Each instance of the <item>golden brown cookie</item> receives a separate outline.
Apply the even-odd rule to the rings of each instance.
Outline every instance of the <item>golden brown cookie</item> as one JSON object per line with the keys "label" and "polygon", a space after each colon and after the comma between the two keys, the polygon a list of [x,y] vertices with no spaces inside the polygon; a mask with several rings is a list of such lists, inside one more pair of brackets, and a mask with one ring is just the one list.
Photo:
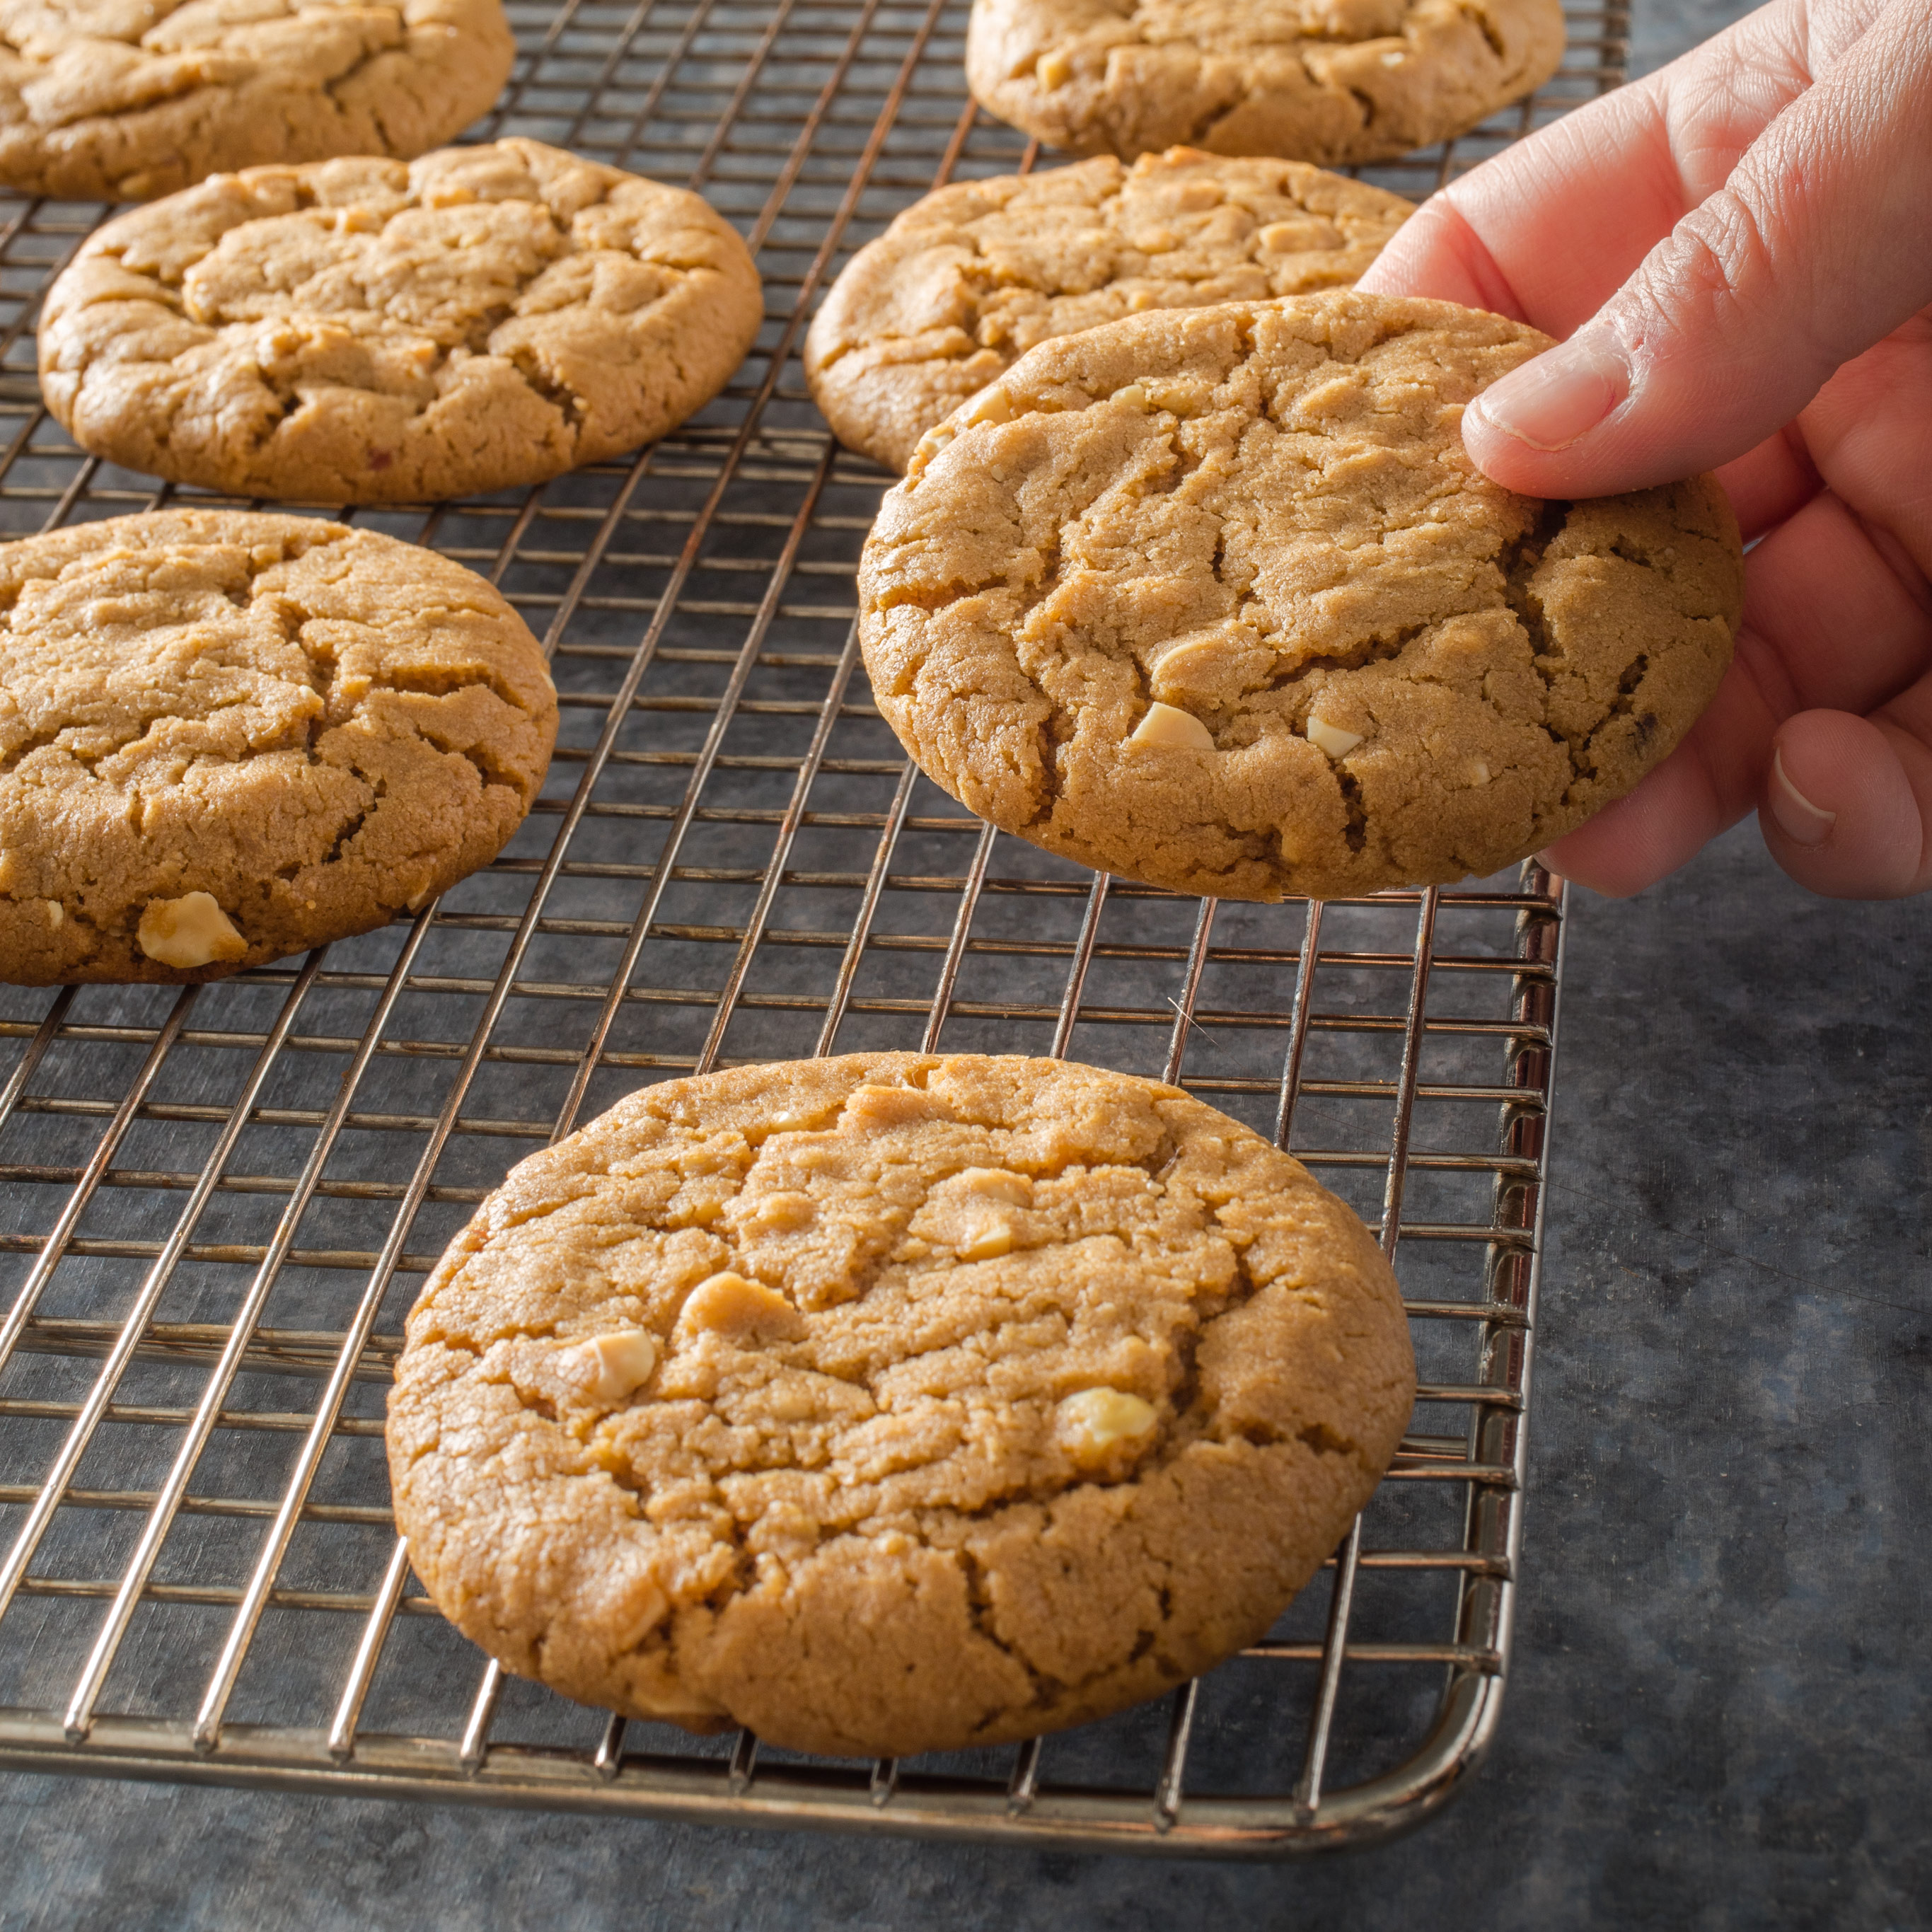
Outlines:
{"label": "golden brown cookie", "polygon": [[650,1087],[513,1171],[437,1264],[409,1319],[386,1430],[398,1522],[418,1573],[442,1612],[506,1666],[593,1705],[704,1730],[742,1724],[767,1741],[812,1752],[894,1755],[1016,1739],[1100,1715],[1198,1673],[1261,1636],[1342,1535],[1393,1456],[1410,1412],[1414,1370],[1402,1308],[1382,1252],[1350,1211],[1268,1142],[1172,1087],[1049,1060],[885,1054],[767,1065]]}
{"label": "golden brown cookie", "polygon": [[429,154],[411,165],[367,158],[259,169],[218,178],[106,224],[49,292],[38,341],[47,406],[87,450],[130,467],[231,494],[333,503],[432,500],[538,482],[661,436],[722,389],[756,334],[763,315],[760,280],[743,241],[702,199],[525,140]]}
{"label": "golden brown cookie", "polygon": [[512,67],[515,46],[499,0],[0,0],[0,182],[28,193],[81,200],[143,200],[176,191],[221,170],[357,154],[412,157],[454,136],[491,106]]}
{"label": "golden brown cookie", "polygon": [[1517,497],[1476,472],[1460,440],[1462,406],[1549,343],[1528,326],[1446,303],[1342,292],[1147,314],[1042,344],[928,436],[881,508],[860,570],[861,641],[879,706],[920,767],[976,813],[1064,856],[1188,892],[1250,900],[1351,894],[1490,874],[1536,850],[1628,790],[1672,748],[1712,696],[1730,658],[1742,603],[1742,556],[1736,520],[1714,478],[1574,505]]}
{"label": "golden brown cookie", "polygon": [[556,728],[556,703],[541,652],[519,616],[490,586],[448,560],[382,535],[304,518],[171,511],[92,523],[0,546],[0,981],[206,980],[365,930],[422,904],[494,856],[522,820],[542,782]]}
{"label": "golden brown cookie", "polygon": [[1390,158],[1456,134],[1542,84],[1560,65],[1567,34],[1559,0],[973,0],[965,56],[970,90],[992,112],[1047,144],[1082,154],[1111,152],[1125,159],[1182,142],[1226,154],[1275,154],[1333,166]]}
{"label": "golden brown cookie", "polygon": [[1352,284],[1413,208],[1399,196],[1295,162],[1221,158],[1180,147],[1124,166],[1110,156],[1045,172],[950,185],[917,201],[848,263],[813,321],[805,347],[805,370],[814,399],[842,442],[902,472],[922,434],[1038,342],[1149,309],[1198,306]]}

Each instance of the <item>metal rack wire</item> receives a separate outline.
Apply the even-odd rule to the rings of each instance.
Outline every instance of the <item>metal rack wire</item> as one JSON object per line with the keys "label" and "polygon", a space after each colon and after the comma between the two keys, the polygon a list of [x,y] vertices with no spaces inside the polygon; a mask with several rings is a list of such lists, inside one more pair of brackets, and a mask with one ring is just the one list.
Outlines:
{"label": "metal rack wire", "polygon": [[[0,988],[0,1764],[15,1768],[1216,1856],[1276,1856],[1406,1829],[1447,1800],[1492,1734],[1509,1660],[1561,949],[1562,889],[1539,868],[1476,889],[1270,908],[1190,901],[1064,866],[970,819],[908,766],[867,698],[854,633],[853,566],[886,478],[830,442],[797,374],[802,322],[844,256],[938,182],[1033,166],[1036,151],[972,107],[959,74],[965,9],[950,0],[568,0],[559,9],[512,7],[524,53],[485,134],[522,132],[703,190],[748,233],[771,302],[760,342],[726,395],[660,446],[528,493],[358,518],[445,550],[499,582],[551,650],[565,721],[544,798],[504,856],[409,924],[205,988]],[[854,1768],[602,1717],[488,1668],[419,1594],[391,1524],[380,1432],[402,1315],[440,1248],[508,1166],[644,1080],[780,1055],[933,1045],[1054,1052],[1173,1078],[1280,1138],[1381,1228],[1413,1315],[1424,1396],[1396,1468],[1330,1564],[1264,1642],[1170,1701],[1013,1750]],[[38,405],[32,339],[39,292],[106,210],[0,200],[0,528],[9,535],[156,506],[176,494],[80,453]],[[1569,65],[1538,97],[1449,147],[1368,172],[1415,194],[1622,78],[1625,11],[1573,12]]]}

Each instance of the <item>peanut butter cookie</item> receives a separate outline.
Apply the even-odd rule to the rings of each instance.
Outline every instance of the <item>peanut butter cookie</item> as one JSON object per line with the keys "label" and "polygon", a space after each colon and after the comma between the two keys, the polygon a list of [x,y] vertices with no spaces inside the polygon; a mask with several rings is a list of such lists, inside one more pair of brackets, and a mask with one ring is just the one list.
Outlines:
{"label": "peanut butter cookie", "polygon": [[512,67],[515,45],[498,0],[0,0],[0,182],[28,193],[78,200],[143,200],[176,191],[221,170],[356,154],[412,157],[454,136],[491,106]]}
{"label": "peanut butter cookie", "polygon": [[130,467],[234,494],[332,503],[434,500],[538,482],[661,436],[723,388],[763,319],[760,280],[743,241],[701,199],[525,140],[429,154],[412,164],[359,158],[226,176],[106,224],[49,292],[38,343],[47,406],[87,450]]}
{"label": "peanut butter cookie", "polygon": [[1403,1312],[1382,1252],[1348,1210],[1257,1135],[1169,1086],[1048,1060],[896,1054],[768,1065],[650,1087],[513,1171],[437,1264],[409,1319],[386,1430],[398,1522],[436,1605],[506,1667],[594,1705],[705,1730],[740,1724],[776,1744],[818,1753],[895,1755],[1012,1740],[1099,1716],[1200,1672],[1260,1636],[1342,1535],[1394,1456],[1410,1412],[1414,1370]]}
{"label": "peanut butter cookie", "polygon": [[879,706],[920,767],[975,812],[1060,855],[1181,891],[1247,900],[1353,894],[1495,872],[1571,829],[1625,791],[1672,749],[1713,695],[1730,658],[1742,603],[1742,555],[1736,520],[1714,478],[1580,503],[1534,502],[1500,489],[1473,468],[1460,440],[1461,410],[1479,391],[1548,345],[1528,326],[1448,304],[1346,292],[1149,314],[1042,344],[928,436],[881,508],[860,566],[861,642]]}
{"label": "peanut butter cookie", "polygon": [[382,535],[292,516],[174,512],[98,521],[0,547],[0,979],[15,983],[206,980],[367,929],[415,908],[494,856],[521,821],[541,784],[557,725],[556,700],[540,650],[514,610],[484,580],[444,558]]}
{"label": "peanut butter cookie", "polygon": [[1125,166],[1108,156],[1058,170],[950,185],[915,202],[847,266],[811,325],[803,359],[813,397],[842,442],[902,472],[923,434],[1038,342],[1150,309],[1192,307],[1353,284],[1413,208],[1399,196],[1295,162],[1220,158],[1179,147]]}
{"label": "peanut butter cookie", "polygon": [[1181,142],[1228,154],[1276,154],[1331,166],[1390,158],[1459,134],[1542,84],[1560,65],[1567,36],[1559,0],[974,0],[965,54],[970,88],[990,112],[1048,145],[1082,154],[1111,152],[1124,159]]}

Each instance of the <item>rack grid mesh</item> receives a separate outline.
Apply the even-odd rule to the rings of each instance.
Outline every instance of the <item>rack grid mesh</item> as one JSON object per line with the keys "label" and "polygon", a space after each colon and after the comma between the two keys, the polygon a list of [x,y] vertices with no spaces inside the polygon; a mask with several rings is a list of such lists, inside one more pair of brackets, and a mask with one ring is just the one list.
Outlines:
{"label": "rack grid mesh", "polygon": [[[510,8],[522,54],[484,137],[520,133],[701,190],[748,235],[770,304],[758,345],[722,397],[662,443],[530,491],[352,518],[444,551],[499,583],[550,650],[563,708],[558,750],[540,803],[500,859],[403,925],[205,987],[0,990],[0,1765],[22,1768],[1214,1856],[1270,1856],[1389,1835],[1429,1816],[1471,1771],[1494,1730],[1509,1658],[1562,927],[1562,886],[1537,866],[1467,889],[1270,907],[1192,901],[1069,866],[980,824],[911,769],[868,699],[854,633],[854,563],[887,477],[830,442],[799,374],[802,323],[844,258],[935,184],[1034,166],[1037,149],[973,106],[960,76],[966,9],[950,0],[573,0]],[[1346,1541],[1264,1642],[1162,1703],[1012,1750],[854,1766],[604,1717],[497,1672],[437,1616],[410,1574],[388,1511],[380,1417],[404,1312],[442,1245],[508,1166],[645,1081],[780,1056],[935,1046],[1052,1053],[1172,1079],[1280,1139],[1382,1230],[1412,1315],[1423,1396],[1396,1468]],[[44,287],[108,210],[0,197],[0,534],[208,498],[85,457],[38,405],[32,334]],[[1448,146],[1363,172],[1417,196],[1622,78],[1626,11],[1573,10],[1567,65],[1539,94]]]}

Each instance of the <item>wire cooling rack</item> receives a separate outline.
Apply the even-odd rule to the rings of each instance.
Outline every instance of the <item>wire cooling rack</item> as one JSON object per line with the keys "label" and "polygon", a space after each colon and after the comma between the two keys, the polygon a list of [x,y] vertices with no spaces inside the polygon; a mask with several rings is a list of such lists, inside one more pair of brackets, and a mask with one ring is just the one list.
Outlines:
{"label": "wire cooling rack", "polygon": [[[748,233],[772,304],[757,350],[718,402],[632,464],[592,467],[537,491],[357,519],[438,548],[499,582],[552,651],[564,723],[543,799],[504,855],[408,924],[205,987],[0,991],[0,1765],[30,1769],[1216,1856],[1273,1856],[1390,1834],[1429,1815],[1473,1767],[1495,1728],[1509,1657],[1562,937],[1562,886],[1538,868],[1474,889],[1269,908],[1190,901],[1058,862],[968,817],[908,766],[868,700],[854,641],[854,565],[886,478],[830,442],[798,374],[802,321],[846,255],[937,182],[1033,166],[1036,150],[974,109],[960,77],[964,8],[872,0],[571,0],[558,11],[512,7],[524,53],[487,134],[521,132],[702,190]],[[1281,1140],[1364,1212],[1398,1263],[1424,1381],[1413,1434],[1364,1518],[1265,1642],[1168,1701],[1016,1750],[854,1766],[609,1718],[499,1674],[437,1616],[412,1578],[389,1515],[380,1418],[404,1313],[440,1248],[509,1166],[643,1082],[751,1060],[920,1045],[1060,1054],[1175,1080]],[[78,452],[38,406],[32,368],[38,296],[106,210],[0,201],[0,526],[10,536],[181,499]],[[1568,65],[1538,96],[1450,146],[1367,172],[1415,195],[1621,78],[1627,14],[1574,12]]]}

